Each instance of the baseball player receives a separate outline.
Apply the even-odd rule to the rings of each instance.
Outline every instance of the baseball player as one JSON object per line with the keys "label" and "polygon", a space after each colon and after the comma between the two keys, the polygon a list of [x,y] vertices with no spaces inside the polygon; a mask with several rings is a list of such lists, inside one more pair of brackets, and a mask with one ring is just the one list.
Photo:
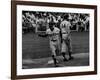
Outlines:
{"label": "baseball player", "polygon": [[49,27],[46,31],[46,34],[44,35],[40,35],[39,33],[39,36],[44,37],[49,36],[50,47],[52,54],[52,58],[54,62],[55,67],[58,67],[57,63],[58,63],[57,59],[56,58],[56,53],[60,51],[60,36],[59,38],[60,34],[59,36],[60,32],[60,29],[54,26],[54,23],[49,23]]}
{"label": "baseball player", "polygon": [[68,48],[69,57],[69,60],[73,59],[72,54],[71,56],[72,50],[71,39],[70,32],[70,28],[71,24],[70,23],[67,19],[68,19],[68,15],[65,15],[63,20],[60,25],[60,27],[62,35],[62,40],[61,44],[62,48],[61,46],[61,52],[63,56],[65,59],[65,61],[67,61],[65,55],[67,51]]}

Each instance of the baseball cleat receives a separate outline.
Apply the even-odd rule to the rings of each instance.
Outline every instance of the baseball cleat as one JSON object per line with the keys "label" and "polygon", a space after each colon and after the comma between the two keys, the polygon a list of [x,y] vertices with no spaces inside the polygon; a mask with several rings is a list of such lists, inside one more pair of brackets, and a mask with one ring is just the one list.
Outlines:
{"label": "baseball cleat", "polygon": [[55,64],[55,67],[59,67],[59,65]]}
{"label": "baseball cleat", "polygon": [[75,58],[71,56],[70,58],[69,56],[69,60],[71,60]]}
{"label": "baseball cleat", "polygon": [[68,61],[68,59],[64,58],[63,61]]}

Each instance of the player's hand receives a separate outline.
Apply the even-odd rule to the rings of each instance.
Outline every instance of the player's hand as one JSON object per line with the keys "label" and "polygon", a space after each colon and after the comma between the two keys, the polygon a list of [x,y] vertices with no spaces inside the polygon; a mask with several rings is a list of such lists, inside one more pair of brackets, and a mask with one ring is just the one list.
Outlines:
{"label": "player's hand", "polygon": [[38,34],[39,37],[47,37],[49,35],[45,34]]}

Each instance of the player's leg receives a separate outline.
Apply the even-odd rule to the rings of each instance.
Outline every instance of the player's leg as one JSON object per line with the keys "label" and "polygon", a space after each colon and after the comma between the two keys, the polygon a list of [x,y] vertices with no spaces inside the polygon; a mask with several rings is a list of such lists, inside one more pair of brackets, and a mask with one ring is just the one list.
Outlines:
{"label": "player's leg", "polygon": [[60,54],[61,50],[61,45],[60,41],[57,41],[56,48],[56,54]]}
{"label": "player's leg", "polygon": [[57,67],[58,67],[57,63],[58,63],[55,55],[52,55],[52,58],[54,62],[54,66]]}
{"label": "player's leg", "polygon": [[52,58],[54,62],[55,67],[59,66],[56,64],[58,63],[56,57],[56,50],[55,45],[51,43],[50,46],[52,53]]}
{"label": "player's leg", "polygon": [[68,47],[69,60],[73,59],[72,53],[72,49],[71,38],[69,38],[67,42],[66,40],[66,43]]}
{"label": "player's leg", "polygon": [[61,52],[63,57],[63,61],[68,61],[65,55],[66,51],[66,47],[67,49],[65,42],[63,40],[61,47]]}

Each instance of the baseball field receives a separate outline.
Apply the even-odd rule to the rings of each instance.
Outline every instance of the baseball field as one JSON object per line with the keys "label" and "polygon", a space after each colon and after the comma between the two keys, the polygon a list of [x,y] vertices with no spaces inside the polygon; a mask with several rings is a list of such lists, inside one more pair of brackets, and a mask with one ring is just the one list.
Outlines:
{"label": "baseball field", "polygon": [[[31,32],[29,33],[23,34],[22,37],[22,54],[23,64],[23,68],[35,68],[40,67],[38,68],[43,67],[49,67],[53,65],[46,65],[46,62],[47,64],[49,60],[50,62],[51,52],[49,46],[49,39],[48,37],[46,38],[39,37],[38,34],[36,34]],[[71,62],[66,64],[65,66],[82,66],[89,65],[89,32],[71,32],[72,45],[74,58],[76,58]],[[57,54],[59,58],[60,57],[61,59],[61,54]],[[79,62],[77,65],[76,62],[77,62],[79,61]],[[40,66],[43,65],[43,62],[45,66]],[[64,62],[63,65],[65,64]]]}

